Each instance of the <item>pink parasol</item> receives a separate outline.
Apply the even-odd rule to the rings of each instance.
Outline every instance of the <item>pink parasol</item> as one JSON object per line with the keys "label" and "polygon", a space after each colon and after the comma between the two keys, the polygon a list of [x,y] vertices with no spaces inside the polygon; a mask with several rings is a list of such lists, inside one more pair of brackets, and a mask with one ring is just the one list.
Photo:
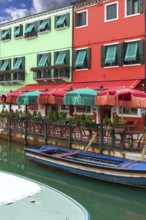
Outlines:
{"label": "pink parasol", "polygon": [[38,104],[57,104],[62,105],[63,103],[63,98],[66,93],[66,91],[62,90],[50,90],[52,91],[48,91],[40,93],[40,95],[38,97]]}
{"label": "pink parasol", "polygon": [[127,88],[123,87],[121,88],[114,88],[106,90],[104,90],[97,94],[95,98],[95,104],[104,106],[102,105],[117,106],[121,106],[129,108],[146,108],[146,93],[143,92],[135,89]]}
{"label": "pink parasol", "polygon": [[12,92],[5,94],[2,95],[2,98],[4,102],[12,104],[16,104],[16,100],[18,96],[24,93],[25,92],[18,91],[14,91],[16,92]]}

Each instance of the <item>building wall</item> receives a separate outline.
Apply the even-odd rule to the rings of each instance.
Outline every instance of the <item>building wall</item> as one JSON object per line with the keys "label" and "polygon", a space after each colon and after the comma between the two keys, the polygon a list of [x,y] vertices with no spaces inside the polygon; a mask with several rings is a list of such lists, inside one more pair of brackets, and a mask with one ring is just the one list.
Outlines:
{"label": "building wall", "polygon": [[[33,73],[30,69],[37,66],[37,54],[42,54],[46,52],[51,52],[51,65],[54,65],[54,52],[57,51],[66,50],[70,50],[70,65],[72,65],[72,7],[65,7],[67,8],[63,8],[56,10],[44,13],[37,14],[33,16],[28,17],[0,25],[0,29],[2,30],[6,29],[11,28],[11,40],[7,41],[4,42],[0,41],[0,60],[3,59],[13,58],[18,57],[25,56],[25,80],[24,85],[37,82],[33,80]],[[50,17],[51,19],[51,31],[37,34],[37,37],[33,38],[29,38],[27,39],[23,37],[16,39],[14,37],[14,27],[18,26],[20,24],[24,25],[23,26],[23,33],[25,33],[25,25],[29,23],[31,23],[35,21],[39,21],[47,18]],[[55,16],[57,16],[65,13],[69,13],[70,15],[70,24],[68,28],[66,28],[55,30],[54,25],[55,20]],[[11,84],[7,85],[3,85],[0,89],[4,91],[8,91],[11,89],[13,90],[17,88],[22,87],[22,84]],[[72,78],[71,74],[72,72],[70,67],[70,69],[70,81]]]}
{"label": "building wall", "polygon": [[[144,79],[144,64],[138,65],[130,65],[124,66],[124,65],[117,67],[111,67],[105,68],[101,67],[101,46],[108,44],[118,43],[122,43],[131,40],[144,39],[145,34],[145,30],[144,25],[145,25],[144,16],[144,12],[138,15],[127,17],[125,17],[125,0],[121,1],[121,0],[116,1],[108,1],[104,3],[97,3],[89,6],[89,3],[85,8],[85,4],[80,7],[76,5],[74,12],[74,24],[75,22],[75,14],[82,11],[87,10],[88,18],[88,25],[81,28],[76,28],[74,25],[74,40],[73,38],[74,46],[73,44],[74,50],[81,48],[91,47],[91,68],[84,70],[77,70],[73,71],[73,82],[82,81],[97,81],[111,80],[134,79]],[[107,22],[104,21],[105,5],[108,4],[113,3],[118,2],[118,18],[119,19]]]}

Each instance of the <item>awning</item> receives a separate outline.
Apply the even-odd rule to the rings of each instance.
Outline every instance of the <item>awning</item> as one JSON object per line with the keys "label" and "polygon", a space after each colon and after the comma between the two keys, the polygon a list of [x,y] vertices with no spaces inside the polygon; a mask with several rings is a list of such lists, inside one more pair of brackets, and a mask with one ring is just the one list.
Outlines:
{"label": "awning", "polygon": [[25,33],[29,33],[33,30],[34,26],[34,24],[29,24],[27,28]]}
{"label": "awning", "polygon": [[39,26],[38,30],[41,31],[39,30],[44,30],[47,24],[48,24],[48,20],[46,20],[42,21],[42,22]]}
{"label": "awning", "polygon": [[18,58],[15,63],[13,69],[14,69],[18,70],[20,67],[22,63],[22,58]]}
{"label": "awning", "polygon": [[2,65],[0,69],[0,71],[5,71],[7,69],[9,62],[8,64],[8,60],[5,60]]}
{"label": "awning", "polygon": [[66,54],[66,52],[59,52],[58,56],[56,60],[55,65],[63,65],[64,63],[65,58]]}
{"label": "awning", "polygon": [[62,90],[53,90],[49,91],[40,93],[40,95],[38,97],[38,104],[54,104],[63,105],[63,100],[64,96],[66,93],[66,91]]}
{"label": "awning", "polygon": [[56,24],[57,28],[59,25],[63,25],[66,19],[66,16],[61,16],[58,20]]}
{"label": "awning", "polygon": [[89,88],[98,90],[101,88],[101,84],[102,85],[104,89],[114,88],[116,87],[120,87],[135,88],[139,85],[142,80],[122,80],[116,81],[117,80],[113,81],[107,81],[89,82],[83,82],[65,83],[59,83],[41,84],[29,84],[20,88],[14,91],[17,91],[28,92],[38,90],[42,92],[49,90],[54,90],[61,89],[67,91],[83,88]]}
{"label": "awning", "polygon": [[20,34],[20,27],[21,26],[17,27],[14,33],[15,35],[16,36]]}
{"label": "awning", "polygon": [[38,67],[42,67],[45,66],[46,63],[48,59],[48,54],[43,54],[40,59],[38,65]]}
{"label": "awning", "polygon": [[128,43],[125,56],[124,61],[131,61],[136,60],[138,48],[138,42],[134,42],[132,43]]}
{"label": "awning", "polygon": [[113,46],[108,46],[106,56],[105,63],[107,63],[107,64],[115,62],[116,58],[116,47],[117,49],[116,45],[111,45]]}
{"label": "awning", "polygon": [[76,67],[83,67],[85,60],[86,54],[86,50],[80,50],[78,53],[75,64]]}
{"label": "awning", "polygon": [[6,30],[2,33],[1,38],[1,39],[5,39],[8,34],[9,34],[9,30]]}

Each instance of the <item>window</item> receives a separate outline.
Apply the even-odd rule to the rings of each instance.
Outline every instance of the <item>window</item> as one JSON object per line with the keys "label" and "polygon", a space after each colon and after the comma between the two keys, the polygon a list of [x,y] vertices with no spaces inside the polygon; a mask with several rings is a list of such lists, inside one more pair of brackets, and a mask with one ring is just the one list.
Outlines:
{"label": "window", "polygon": [[76,113],[91,113],[91,107],[89,106],[75,106],[76,110],[75,108]]}
{"label": "window", "polygon": [[126,2],[126,16],[129,16],[141,13],[143,12],[143,0],[125,0]]}
{"label": "window", "polygon": [[25,57],[20,57],[18,58],[14,58],[13,63],[13,69],[16,70],[25,69]]}
{"label": "window", "polygon": [[121,107],[118,107],[118,115],[126,117],[125,116],[129,117],[128,116],[132,117],[133,115],[133,117],[136,116],[140,116],[140,109],[131,108],[127,108],[123,107],[119,106]]}
{"label": "window", "polygon": [[58,15],[60,16],[55,16],[55,29],[63,28],[68,27],[69,27],[70,23],[70,17],[68,16],[70,16],[69,12],[68,14]]}
{"label": "window", "polygon": [[36,37],[37,35],[36,27],[36,23],[29,23],[31,24],[27,24],[26,27],[25,34],[25,38],[27,38]]}
{"label": "window", "polygon": [[21,25],[17,26],[14,28],[14,37],[17,38],[24,36],[23,35],[23,26]]}
{"label": "window", "polygon": [[50,58],[50,53],[46,53],[48,54],[42,54],[38,55],[38,67],[50,66],[48,65],[50,65],[50,61],[51,57]]}
{"label": "window", "polygon": [[11,60],[9,59],[5,59],[7,60],[1,60],[0,63],[0,71],[4,71],[12,69],[11,68]]}
{"label": "window", "polygon": [[14,69],[13,75],[13,79],[11,80],[16,81],[18,82],[19,81],[24,81],[25,79],[25,57],[17,57],[19,58],[14,58],[13,63],[13,71]]}
{"label": "window", "polygon": [[5,29],[7,30],[2,30],[1,33],[1,40],[3,41],[12,39],[11,38],[11,29]]}
{"label": "window", "polygon": [[37,68],[35,67],[36,68],[32,68],[30,69],[34,72],[33,75],[34,80],[40,81],[44,81],[48,78],[51,78],[51,71],[50,67],[51,63],[51,53],[46,53],[44,54],[38,54],[37,57]]}
{"label": "window", "polygon": [[124,45],[124,63],[125,65],[132,64],[137,64],[141,63],[139,64],[143,63],[144,56],[143,45],[143,40],[140,41],[129,42],[125,42]]}
{"label": "window", "polygon": [[39,32],[43,32],[51,30],[50,29],[50,18],[45,20],[40,21],[38,29]]}
{"label": "window", "polygon": [[109,21],[113,20],[118,19],[118,6],[117,8],[118,4],[117,3],[113,3],[111,4],[105,5],[105,21]]}
{"label": "window", "polygon": [[82,11],[84,12],[77,12],[75,15],[75,26],[78,27],[82,27],[87,26],[87,11]]}
{"label": "window", "polygon": [[70,55],[70,51],[68,50],[64,50],[66,51],[59,51],[54,53],[54,64],[56,68],[54,70],[54,77],[56,78],[60,77],[58,78],[62,77],[65,78],[69,78],[69,71]]}
{"label": "window", "polygon": [[122,44],[112,44],[114,45],[110,45],[102,46],[101,49],[101,61],[102,67],[117,66],[121,65],[122,63]]}
{"label": "window", "polygon": [[90,48],[86,49],[76,50],[73,52],[73,68],[76,69],[89,69],[90,67]]}

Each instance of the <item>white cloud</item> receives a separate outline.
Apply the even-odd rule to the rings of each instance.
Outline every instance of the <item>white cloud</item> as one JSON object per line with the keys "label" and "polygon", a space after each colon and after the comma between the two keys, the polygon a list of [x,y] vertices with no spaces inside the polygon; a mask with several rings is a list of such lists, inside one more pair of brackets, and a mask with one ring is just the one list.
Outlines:
{"label": "white cloud", "polygon": [[16,19],[24,17],[29,15],[30,14],[29,10],[25,9],[19,9],[13,7],[9,8],[8,8],[3,11],[8,14],[11,18],[12,20],[16,20]]}
{"label": "white cloud", "polygon": [[[0,18],[0,23],[3,23],[11,20],[15,20],[23,17],[38,13],[45,11],[54,9],[55,8],[63,7],[72,3],[73,2],[78,1],[76,0],[32,0],[32,7],[28,9],[26,9],[26,7],[25,3],[21,3],[19,6],[21,8],[11,7],[7,8],[3,11],[8,15],[5,18],[3,17]],[[1,3],[11,2],[15,0],[0,0],[0,4]]]}

